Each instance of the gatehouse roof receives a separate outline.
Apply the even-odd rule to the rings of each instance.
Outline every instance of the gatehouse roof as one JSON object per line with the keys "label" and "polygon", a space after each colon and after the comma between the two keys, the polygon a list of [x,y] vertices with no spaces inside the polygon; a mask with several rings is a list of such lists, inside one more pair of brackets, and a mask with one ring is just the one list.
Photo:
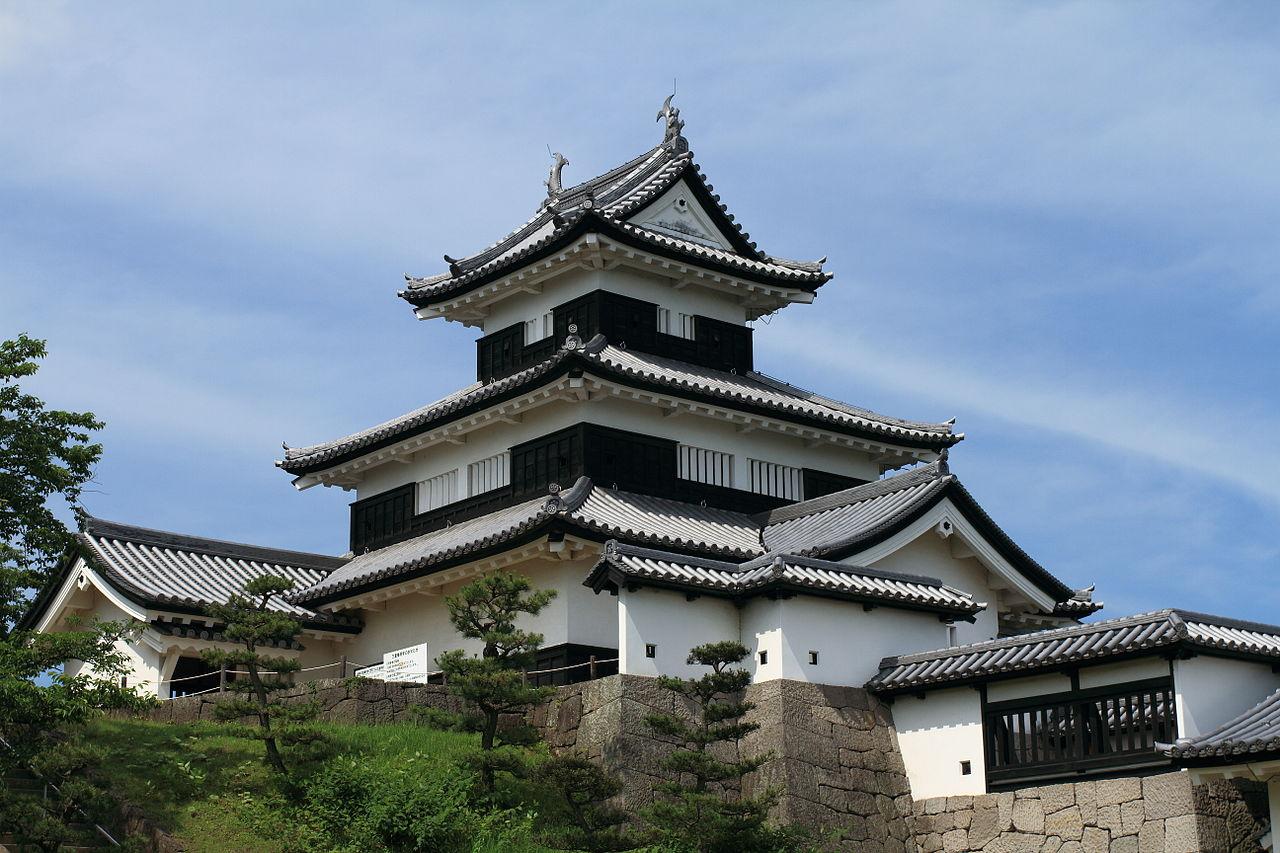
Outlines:
{"label": "gatehouse roof", "polygon": [[868,683],[868,688],[881,693],[910,692],[928,688],[965,684],[1095,662],[1159,652],[1184,647],[1207,653],[1280,660],[1280,627],[1175,609],[1164,610],[1062,628],[1052,629],[951,648],[883,659],[879,673]]}

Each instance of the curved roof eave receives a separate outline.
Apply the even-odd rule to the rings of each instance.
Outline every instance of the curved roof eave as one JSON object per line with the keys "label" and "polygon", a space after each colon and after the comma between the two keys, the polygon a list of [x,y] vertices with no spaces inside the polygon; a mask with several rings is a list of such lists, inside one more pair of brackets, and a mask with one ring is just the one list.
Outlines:
{"label": "curved roof eave", "polygon": [[[402,417],[340,439],[307,447],[288,449],[286,459],[275,462],[278,468],[299,476],[319,473],[367,456],[552,383],[573,370],[639,390],[657,391],[694,402],[711,403],[722,407],[896,447],[935,452],[964,440],[963,433],[950,432],[950,423],[933,424],[903,421],[863,410],[826,403],[802,392],[785,392],[793,401],[786,406],[769,402],[769,398],[748,399],[748,393],[720,390],[714,381],[730,377],[741,386],[749,380],[760,384],[759,394],[783,392],[777,385],[748,375],[742,376],[699,368],[693,379],[665,380],[661,371],[678,363],[643,355],[645,368],[628,367],[623,356],[604,358],[608,342],[599,335],[583,346],[561,350],[540,364],[471,391],[474,397],[452,396],[429,406]],[[640,354],[625,350],[625,359],[641,360]],[[705,379],[701,387],[695,387],[698,376]],[[799,411],[806,405],[814,411]],[[867,423],[849,423],[860,419]]]}

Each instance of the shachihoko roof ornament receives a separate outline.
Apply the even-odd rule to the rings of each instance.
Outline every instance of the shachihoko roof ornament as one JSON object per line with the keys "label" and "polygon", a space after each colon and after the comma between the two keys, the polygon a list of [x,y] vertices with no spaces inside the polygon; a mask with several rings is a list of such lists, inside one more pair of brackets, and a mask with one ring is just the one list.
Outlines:
{"label": "shachihoko roof ornament", "polygon": [[663,144],[668,146],[677,153],[683,153],[688,151],[688,144],[683,135],[684,122],[680,117],[680,110],[672,104],[675,95],[674,91],[672,95],[668,95],[657,115],[656,121],[665,122]]}
{"label": "shachihoko roof ornament", "polygon": [[546,185],[549,199],[555,199],[562,191],[562,173],[564,166],[569,165],[569,160],[561,152],[555,152],[552,154],[553,160],[548,179],[543,183]]}
{"label": "shachihoko roof ornament", "polygon": [[[797,261],[765,254],[735,220],[692,157],[678,109],[667,99],[657,117],[664,125],[663,141],[639,156],[580,184],[564,188],[559,180],[567,160],[557,153],[546,183],[549,195],[530,219],[509,234],[480,251],[461,258],[447,257],[448,273],[424,277],[406,276],[406,287],[398,294],[421,311],[448,313],[453,302],[474,297],[477,290],[542,259],[556,256],[592,233],[604,238],[605,250],[647,253],[689,264],[690,268],[751,283],[767,303],[753,310],[765,312],[797,299],[805,301],[833,276],[822,268],[825,261]],[[723,237],[724,244],[685,239],[630,221],[683,180]]]}

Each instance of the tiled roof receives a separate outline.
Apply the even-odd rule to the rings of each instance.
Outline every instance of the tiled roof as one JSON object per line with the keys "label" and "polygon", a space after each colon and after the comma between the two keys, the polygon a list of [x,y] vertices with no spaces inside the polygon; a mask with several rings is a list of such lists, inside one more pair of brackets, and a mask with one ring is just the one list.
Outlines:
{"label": "tiled roof", "polygon": [[1247,762],[1262,754],[1280,754],[1280,689],[1257,705],[1212,731],[1192,739],[1182,739],[1173,744],[1157,745],[1166,755],[1198,764],[1229,764]]}
{"label": "tiled roof", "polygon": [[[735,222],[687,150],[663,143],[626,163],[588,181],[566,189],[544,202],[532,217],[515,230],[483,250],[465,258],[450,260],[450,272],[425,278],[407,277],[407,287],[400,295],[415,305],[425,305],[470,289],[583,231],[603,229],[629,235],[659,248],[787,282],[794,287],[813,290],[832,277],[821,270],[821,262],[799,262],[773,257],[761,252]],[[642,210],[682,178],[686,180],[732,245],[732,250],[715,249],[693,241],[676,238],[624,221]]]}
{"label": "tiled roof", "polygon": [[539,364],[487,384],[477,383],[407,414],[340,439],[299,448],[285,448],[285,458],[276,464],[290,473],[309,473],[381,448],[446,423],[466,413],[555,378],[574,365],[606,378],[661,387],[676,396],[708,398],[729,408],[759,411],[781,418],[815,423],[823,428],[870,438],[887,444],[939,449],[963,440],[963,434],[953,433],[951,423],[927,423],[898,419],[837,402],[753,372],[733,374],[609,345],[605,337],[598,335],[584,345],[561,349]]}
{"label": "tiled roof", "polygon": [[937,463],[920,466],[901,474],[774,510],[762,515],[764,543],[768,550],[813,555],[824,554],[856,543],[894,525],[897,520],[917,510],[943,491],[956,478]]}
{"label": "tiled roof", "polygon": [[[555,514],[557,505],[545,495],[525,502],[356,556],[339,570],[291,596],[296,601],[312,602],[329,600],[349,590],[387,583],[410,574],[420,574],[453,558],[473,555],[495,545],[504,544],[535,528]],[[580,482],[562,495],[566,501],[581,500],[580,490],[590,488],[590,481]]]}
{"label": "tiled roof", "polygon": [[277,466],[291,472],[314,470],[333,460],[366,449],[373,449],[391,441],[397,440],[446,422],[469,408],[492,401],[507,392],[524,387],[552,373],[557,366],[573,353],[562,347],[546,360],[503,378],[487,383],[476,382],[404,415],[338,439],[308,446],[293,448],[285,446],[285,459],[276,462]]}
{"label": "tiled roof", "polygon": [[[787,523],[802,521],[810,514],[833,514],[849,509],[867,529],[893,531],[910,522],[919,506],[933,494],[928,487],[940,481],[955,481],[941,466],[936,463],[880,481],[757,515],[751,515],[674,500],[595,486],[586,476],[551,500],[543,496],[358,556],[319,583],[293,596],[296,601],[314,604],[349,596],[354,589],[367,590],[434,571],[445,564],[471,559],[485,550],[509,547],[522,536],[532,538],[554,530],[570,531],[599,542],[616,538],[632,545],[656,547],[738,563],[782,554],[795,568],[791,577],[799,578],[807,572],[802,566],[831,567],[839,564],[820,559],[834,552],[816,548],[803,550],[778,546],[771,536],[772,522]],[[1069,600],[1075,593],[1045,573],[1053,584],[1045,589]],[[878,501],[879,496],[913,494],[913,502]],[[859,529],[850,521],[841,530],[858,539]],[[892,521],[898,528],[885,528]],[[869,503],[878,511],[866,510]]]}
{"label": "tiled roof", "polygon": [[761,553],[758,528],[750,515],[662,498],[595,487],[586,497],[581,506],[568,512],[567,517],[584,529],[648,543],[739,557],[750,557]]}
{"label": "tiled roof", "polygon": [[[126,596],[152,606],[200,611],[207,605],[225,602],[234,593],[240,592],[245,582],[269,573],[292,580],[298,589],[313,586],[345,563],[342,558],[254,546],[155,530],[90,518],[79,538],[85,558],[104,578]],[[322,616],[276,596],[269,603],[269,607],[309,621],[335,622],[335,628],[354,627],[359,623]]]}
{"label": "tiled roof", "polygon": [[938,612],[968,618],[986,607],[966,593],[947,586],[937,579],[876,570],[791,555],[771,554],[741,564],[693,557],[625,545],[611,541],[585,584],[597,590],[631,582],[694,590],[734,598],[742,598],[782,589]]}
{"label": "tiled roof", "polygon": [[374,588],[430,573],[449,563],[469,559],[489,549],[509,547],[523,536],[537,537],[553,529],[572,530],[635,541],[689,549],[705,553],[750,556],[759,553],[758,537],[751,516],[594,486],[590,479],[583,476],[570,488],[554,496],[540,496],[517,505],[356,556],[342,568],[311,587],[290,596],[296,602],[323,603],[353,594],[353,590]]}
{"label": "tiled roof", "polygon": [[867,685],[877,692],[893,692],[988,680],[1010,674],[1022,674],[1178,646],[1202,651],[1280,659],[1280,627],[1251,623],[1175,609],[1167,609],[1144,614],[1043,631],[952,648],[884,659],[879,672]]}
{"label": "tiled roof", "polygon": [[[767,550],[837,558],[852,555],[885,539],[917,518],[943,498],[950,500],[1011,564],[1058,602],[1072,600],[1078,595],[1040,565],[995,523],[957,478],[951,474],[945,459],[901,474],[770,511],[763,515],[763,542]],[[1085,615],[1102,607],[1092,602],[1087,609],[1078,604],[1069,605]]]}
{"label": "tiled roof", "polygon": [[634,350],[605,345],[597,350],[589,348],[584,354],[589,361],[630,378],[642,379],[684,392],[706,394],[734,403],[765,408],[779,413],[810,418],[878,437],[887,443],[903,442],[922,443],[938,447],[949,446],[963,439],[963,434],[953,433],[953,423],[931,423],[898,419],[835,401],[753,371],[742,374],[720,371]]}

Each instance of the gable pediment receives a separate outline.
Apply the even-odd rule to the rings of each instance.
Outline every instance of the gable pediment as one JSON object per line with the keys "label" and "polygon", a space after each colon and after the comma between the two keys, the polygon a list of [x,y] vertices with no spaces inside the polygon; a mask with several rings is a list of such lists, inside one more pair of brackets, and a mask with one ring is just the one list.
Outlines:
{"label": "gable pediment", "polygon": [[686,180],[681,179],[628,221],[635,225],[675,238],[692,241],[723,250],[734,251],[733,245],[723,231],[717,227],[712,215],[702,204]]}
{"label": "gable pediment", "polygon": [[[958,568],[962,566],[982,566],[987,590],[971,588],[956,576],[947,578],[972,595],[991,597],[989,591],[999,592],[1002,603],[1053,612],[1055,599],[1001,554],[997,544],[985,535],[950,498],[944,498],[900,532],[846,559],[862,565],[892,564],[896,570],[906,570],[892,558],[899,554],[915,558],[920,552],[920,545],[933,542],[937,554],[943,555]],[[948,570],[936,563],[931,566],[912,566],[913,571],[924,575],[949,574]]]}

